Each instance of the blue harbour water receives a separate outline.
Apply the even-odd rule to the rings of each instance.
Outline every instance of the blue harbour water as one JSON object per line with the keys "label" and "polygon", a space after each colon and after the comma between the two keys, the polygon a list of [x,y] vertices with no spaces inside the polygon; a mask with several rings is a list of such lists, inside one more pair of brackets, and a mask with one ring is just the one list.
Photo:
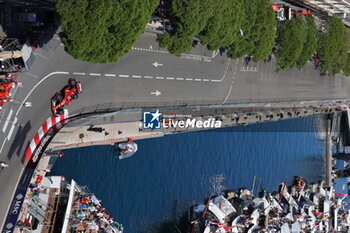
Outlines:
{"label": "blue harbour water", "polygon": [[105,208],[125,227],[125,233],[134,233],[143,230],[153,224],[173,215],[174,202],[178,202],[178,209],[185,208],[189,201],[202,201],[210,194],[214,194],[223,189],[233,189],[243,187],[251,188],[254,176],[258,177],[256,185],[271,191],[276,190],[279,183],[290,180],[296,175],[304,176],[308,181],[316,181],[322,178],[324,145],[317,130],[322,127],[322,117],[309,117],[269,123],[259,124],[208,131],[180,134],[151,139],[137,141],[140,150],[131,158],[122,160],[115,159],[112,146],[91,147],[67,150],[64,157],[57,160],[51,174],[64,175],[69,179],[73,178],[81,185],[85,185],[101,199]]}

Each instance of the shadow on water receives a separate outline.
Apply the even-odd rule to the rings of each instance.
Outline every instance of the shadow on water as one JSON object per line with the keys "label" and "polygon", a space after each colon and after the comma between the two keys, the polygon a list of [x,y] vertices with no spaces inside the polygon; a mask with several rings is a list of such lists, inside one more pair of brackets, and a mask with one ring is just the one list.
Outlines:
{"label": "shadow on water", "polygon": [[316,182],[323,179],[325,175],[325,169],[324,158],[319,156],[315,156],[317,155],[313,156],[310,156],[304,159],[299,162],[301,167],[302,167],[303,173],[305,177],[308,177],[308,182]]}
{"label": "shadow on water", "polygon": [[178,201],[174,199],[173,204],[172,213],[171,217],[167,218],[165,218],[162,220],[163,221],[150,223],[146,226],[144,226],[145,231],[140,231],[137,233],[187,233],[189,229],[190,225],[189,216],[189,212],[188,210],[190,205],[186,208],[185,209],[181,208],[180,212],[179,210]]}

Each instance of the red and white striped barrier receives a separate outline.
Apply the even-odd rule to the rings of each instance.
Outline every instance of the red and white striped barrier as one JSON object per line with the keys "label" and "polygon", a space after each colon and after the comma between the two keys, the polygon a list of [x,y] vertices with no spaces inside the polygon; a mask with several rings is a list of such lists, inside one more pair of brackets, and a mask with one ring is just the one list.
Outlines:
{"label": "red and white striped barrier", "polygon": [[36,148],[39,144],[41,140],[47,132],[48,130],[52,128],[55,130],[57,130],[58,123],[59,124],[65,124],[63,121],[68,118],[68,109],[67,111],[65,108],[64,113],[57,117],[52,116],[45,121],[39,129],[32,140],[26,152],[26,161],[28,161],[31,159],[32,155]]}

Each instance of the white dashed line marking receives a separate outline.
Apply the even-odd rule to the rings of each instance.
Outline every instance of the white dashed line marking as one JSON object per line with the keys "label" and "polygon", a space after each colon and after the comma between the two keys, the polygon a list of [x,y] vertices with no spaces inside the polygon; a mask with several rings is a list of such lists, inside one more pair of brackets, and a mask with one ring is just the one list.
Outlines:
{"label": "white dashed line marking", "polygon": [[73,72],[73,75],[85,75],[85,73],[77,72]]}
{"label": "white dashed line marking", "polygon": [[[182,81],[186,80],[187,81],[206,82],[220,82],[223,80],[215,80],[196,78],[189,78],[171,77],[154,76],[150,76],[144,75],[146,76],[136,75],[130,75],[118,74],[120,75],[112,74],[101,74],[103,75],[107,77],[114,77],[118,76],[122,78],[127,78],[131,77],[136,79],[140,79],[142,78],[146,79],[169,80],[175,80]],[[100,76],[102,75],[98,73],[89,73],[89,75],[94,76]],[[85,75],[85,73],[75,72],[72,74],[81,75]]]}
{"label": "white dashed line marking", "polygon": [[113,74],[105,74],[105,76],[110,77],[115,77],[117,75]]}

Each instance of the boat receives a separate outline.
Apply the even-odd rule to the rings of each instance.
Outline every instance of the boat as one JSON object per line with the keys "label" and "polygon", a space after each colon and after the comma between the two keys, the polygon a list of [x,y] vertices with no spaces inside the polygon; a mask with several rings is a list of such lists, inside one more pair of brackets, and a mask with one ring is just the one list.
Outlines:
{"label": "boat", "polygon": [[117,155],[119,159],[123,159],[128,158],[132,156],[137,152],[138,148],[137,144],[135,143],[133,139],[129,138],[128,137],[128,141],[120,142],[115,144],[115,148],[116,154]]}

